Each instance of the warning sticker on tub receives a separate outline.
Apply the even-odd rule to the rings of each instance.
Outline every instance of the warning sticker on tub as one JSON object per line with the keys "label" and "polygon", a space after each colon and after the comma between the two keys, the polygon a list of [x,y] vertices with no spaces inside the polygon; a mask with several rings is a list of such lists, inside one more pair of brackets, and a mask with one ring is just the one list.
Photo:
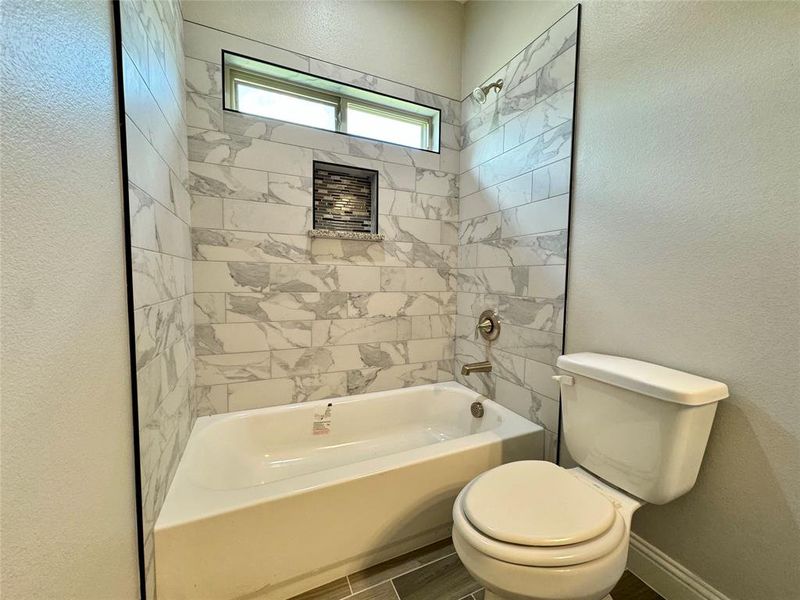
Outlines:
{"label": "warning sticker on tub", "polygon": [[312,427],[312,435],[326,435],[330,433],[332,417],[332,404],[328,404],[324,412],[322,413],[314,413],[314,421]]}
{"label": "warning sticker on tub", "polygon": [[313,435],[325,435],[330,433],[330,422],[315,421],[313,425],[313,429],[312,431]]}

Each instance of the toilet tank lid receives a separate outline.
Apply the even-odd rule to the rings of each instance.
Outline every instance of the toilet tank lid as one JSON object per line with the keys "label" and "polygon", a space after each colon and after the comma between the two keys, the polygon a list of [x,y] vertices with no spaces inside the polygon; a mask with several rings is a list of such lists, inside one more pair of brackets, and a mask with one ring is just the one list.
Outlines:
{"label": "toilet tank lid", "polygon": [[716,402],[729,396],[727,385],[723,383],[651,363],[616,356],[585,352],[559,356],[557,366],[564,371],[594,379],[612,385],[648,396],[685,405],[696,406]]}

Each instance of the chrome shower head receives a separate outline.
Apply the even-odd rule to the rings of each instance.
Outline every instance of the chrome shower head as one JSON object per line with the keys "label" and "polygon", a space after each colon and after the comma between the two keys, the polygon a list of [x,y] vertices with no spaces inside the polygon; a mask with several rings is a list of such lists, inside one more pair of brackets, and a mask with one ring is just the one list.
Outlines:
{"label": "chrome shower head", "polygon": [[503,79],[499,79],[495,82],[489,83],[474,89],[471,96],[480,104],[484,104],[487,98],[487,94],[493,89],[499,93],[503,86]]}

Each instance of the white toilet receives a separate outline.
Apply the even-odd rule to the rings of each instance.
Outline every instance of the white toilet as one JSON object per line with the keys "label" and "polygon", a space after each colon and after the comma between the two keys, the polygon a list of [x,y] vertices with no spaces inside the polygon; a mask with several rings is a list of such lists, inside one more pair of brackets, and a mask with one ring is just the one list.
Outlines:
{"label": "white toilet", "polygon": [[645,362],[594,353],[563,355],[556,362],[562,374],[556,377],[561,386],[564,440],[571,456],[581,467],[568,470],[545,461],[523,461],[506,464],[479,475],[462,490],[454,504],[453,541],[459,557],[468,571],[486,587],[486,600],[599,600],[607,595],[625,570],[633,512],[644,503],[664,504],[691,490],[696,480],[718,402],[729,395],[725,384]]}

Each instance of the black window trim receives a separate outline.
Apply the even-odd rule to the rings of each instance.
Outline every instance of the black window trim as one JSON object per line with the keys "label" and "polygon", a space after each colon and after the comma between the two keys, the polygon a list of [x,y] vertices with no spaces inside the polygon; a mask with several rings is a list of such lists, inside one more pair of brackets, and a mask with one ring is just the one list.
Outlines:
{"label": "black window trim", "polygon": [[[442,126],[441,109],[423,103],[376,91],[370,89],[292,68],[281,64],[235,52],[222,48],[221,53],[222,89],[223,96],[222,107],[223,111],[285,122],[297,126],[304,127],[364,140],[401,147],[434,154],[441,154],[441,130]],[[433,124],[429,136],[434,137],[434,127],[438,127],[439,133],[439,142],[437,150],[405,145],[337,130],[332,130],[258,115],[226,106],[226,99],[229,83],[227,79],[229,69],[225,67],[225,55],[237,57],[293,72],[303,76],[309,76],[336,84],[346,86],[402,102],[414,104],[437,113],[438,117]],[[369,102],[354,98],[346,98],[355,104],[369,104]],[[304,87],[302,86],[295,86],[290,82],[286,82],[286,87]],[[330,95],[323,91],[319,91],[319,96]],[[310,90],[309,96],[314,96],[314,90]],[[402,109],[398,109],[397,113],[402,113]],[[390,106],[386,110],[392,110]],[[268,75],[263,78],[269,79]]]}

